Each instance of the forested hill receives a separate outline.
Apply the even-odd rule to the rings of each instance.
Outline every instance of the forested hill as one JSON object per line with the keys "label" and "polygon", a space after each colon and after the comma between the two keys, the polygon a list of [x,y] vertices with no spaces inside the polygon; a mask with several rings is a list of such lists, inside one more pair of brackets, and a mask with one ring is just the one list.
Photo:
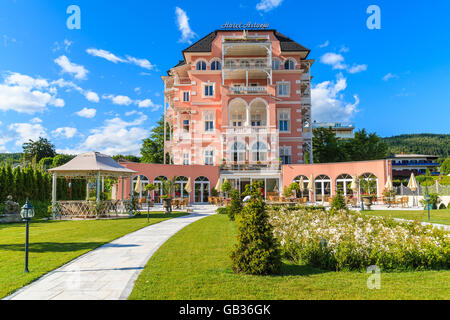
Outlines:
{"label": "forested hill", "polygon": [[450,134],[405,134],[386,138],[382,138],[388,145],[392,153],[399,154],[403,152],[406,154],[411,153],[417,154],[436,155],[442,157],[449,157],[450,151]]}
{"label": "forested hill", "polygon": [[22,153],[0,153],[0,165],[6,161],[10,161],[12,163],[19,163],[22,155]]}

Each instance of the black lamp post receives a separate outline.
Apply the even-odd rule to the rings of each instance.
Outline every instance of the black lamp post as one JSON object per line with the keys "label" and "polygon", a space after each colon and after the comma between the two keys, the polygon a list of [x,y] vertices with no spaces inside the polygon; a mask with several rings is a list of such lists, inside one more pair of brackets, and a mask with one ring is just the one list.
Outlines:
{"label": "black lamp post", "polygon": [[429,194],[426,194],[425,198],[427,203],[428,217],[428,221],[430,221],[430,203],[429,205],[430,198]]}
{"label": "black lamp post", "polygon": [[26,233],[25,254],[25,268],[24,272],[27,273],[29,272],[28,267],[28,262],[29,242],[29,223],[34,216],[34,207],[32,206],[27,198],[26,202],[22,208],[21,211],[21,216],[26,223]]}

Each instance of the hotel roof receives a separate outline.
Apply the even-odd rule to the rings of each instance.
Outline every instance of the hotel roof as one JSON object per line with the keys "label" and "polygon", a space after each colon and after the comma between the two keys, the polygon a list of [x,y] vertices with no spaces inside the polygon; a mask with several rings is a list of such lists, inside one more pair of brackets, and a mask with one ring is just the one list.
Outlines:
{"label": "hotel roof", "polygon": [[[236,29],[237,30],[216,30],[207,35],[183,51],[183,53],[188,52],[211,52],[211,47],[212,43],[216,37],[218,32],[235,32],[244,31]],[[280,43],[281,47],[281,51],[308,52],[308,54],[311,50],[307,48],[296,42],[288,37],[273,29],[261,30],[264,31],[272,31],[277,39]],[[258,31],[256,30],[247,30],[250,31]]]}

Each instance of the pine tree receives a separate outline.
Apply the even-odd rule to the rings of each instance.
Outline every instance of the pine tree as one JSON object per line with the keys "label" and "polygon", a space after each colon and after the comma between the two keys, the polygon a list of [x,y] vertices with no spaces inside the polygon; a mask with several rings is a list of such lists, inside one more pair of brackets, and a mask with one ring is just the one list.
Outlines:
{"label": "pine tree", "polygon": [[261,191],[262,187],[261,183],[254,183],[246,187],[245,195],[250,195],[251,198],[237,218],[238,227],[239,233],[237,238],[238,242],[231,255],[234,272],[241,273],[259,275],[274,274],[279,272],[281,267],[281,257],[279,245],[273,235],[273,227],[269,224],[265,206]]}

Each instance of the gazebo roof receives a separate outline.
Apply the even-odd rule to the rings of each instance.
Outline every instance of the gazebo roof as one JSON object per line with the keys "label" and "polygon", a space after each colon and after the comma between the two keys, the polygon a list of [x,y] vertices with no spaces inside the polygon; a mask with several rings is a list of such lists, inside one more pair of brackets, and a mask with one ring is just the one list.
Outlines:
{"label": "gazebo roof", "polygon": [[126,177],[132,177],[136,172],[121,165],[109,156],[96,152],[88,152],[77,156],[66,164],[56,168],[49,169],[50,172],[63,176],[78,176],[80,177],[97,175],[100,171],[101,176]]}

